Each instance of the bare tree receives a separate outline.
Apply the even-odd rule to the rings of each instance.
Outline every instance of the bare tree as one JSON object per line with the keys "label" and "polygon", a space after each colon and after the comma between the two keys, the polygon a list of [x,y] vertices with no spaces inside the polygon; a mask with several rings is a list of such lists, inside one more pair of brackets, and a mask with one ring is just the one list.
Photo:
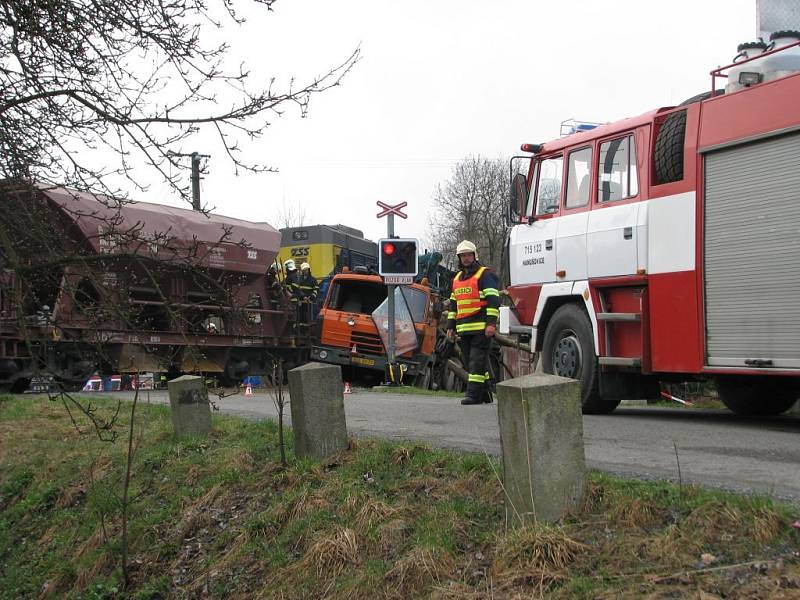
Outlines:
{"label": "bare tree", "polygon": [[283,361],[280,357],[274,357],[272,365],[272,371],[269,377],[271,387],[270,390],[274,404],[278,413],[278,439],[281,465],[286,468],[287,464],[285,442],[284,417],[286,407],[290,401],[284,385],[285,373]]}
{"label": "bare tree", "polygon": [[282,228],[300,227],[307,224],[308,221],[306,207],[301,204],[293,206],[287,203],[284,199],[276,215],[276,227]]}
{"label": "bare tree", "polygon": [[226,70],[227,45],[208,45],[204,32],[243,22],[233,7],[248,4],[271,10],[273,0],[0,0],[0,338],[3,345],[0,363],[0,391],[23,391],[34,376],[52,379],[60,390],[52,398],[60,400],[80,430],[81,414],[103,440],[128,439],[119,521],[122,543],[121,559],[127,585],[127,514],[129,509],[138,395],[134,399],[127,428],[119,419],[121,404],[109,413],[87,399],[72,394],[92,373],[213,372],[234,381],[259,364],[262,349],[286,337],[286,299],[271,296],[263,275],[278,249],[270,247],[268,228],[260,227],[262,246],[257,229],[222,218],[139,205],[129,202],[126,192],[146,189],[148,182],[159,178],[184,199],[190,198],[189,161],[181,158],[202,129],[214,133],[237,170],[268,171],[269,167],[244,160],[240,141],[258,138],[269,127],[269,119],[293,107],[304,117],[312,96],[338,85],[359,58],[359,50],[304,84],[291,79],[282,87],[274,77],[264,86],[254,85],[246,67]]}
{"label": "bare tree", "polygon": [[199,130],[212,130],[236,167],[264,172],[269,167],[244,160],[239,140],[259,138],[269,125],[269,119],[294,106],[304,117],[312,96],[338,85],[359,58],[359,49],[323,74],[302,84],[290,79],[281,87],[273,76],[266,85],[254,84],[244,64],[231,71],[224,66],[229,46],[208,44],[208,31],[244,23],[233,9],[254,3],[270,11],[275,0],[91,0],[0,0],[0,178],[22,178],[122,196],[123,188],[142,189],[155,174],[186,199],[189,195],[188,162],[178,156]]}
{"label": "bare tree", "polygon": [[468,239],[477,245],[481,262],[500,270],[506,231],[506,208],[509,195],[509,180],[508,161],[503,158],[492,159],[478,156],[465,158],[455,166],[448,181],[436,189],[433,199],[433,211],[430,217],[429,230],[430,245],[441,251],[454,267],[456,245],[462,240]]}

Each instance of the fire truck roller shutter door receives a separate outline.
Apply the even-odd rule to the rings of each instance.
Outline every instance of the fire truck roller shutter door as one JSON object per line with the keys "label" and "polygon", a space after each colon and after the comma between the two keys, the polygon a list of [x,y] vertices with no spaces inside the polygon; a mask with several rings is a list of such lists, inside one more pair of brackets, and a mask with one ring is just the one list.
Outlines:
{"label": "fire truck roller shutter door", "polygon": [[712,151],[704,155],[705,178],[704,203],[705,209],[703,250],[707,365],[756,369],[760,366],[800,369],[800,244],[797,224],[800,220],[798,193],[800,189],[800,132],[783,135]]}

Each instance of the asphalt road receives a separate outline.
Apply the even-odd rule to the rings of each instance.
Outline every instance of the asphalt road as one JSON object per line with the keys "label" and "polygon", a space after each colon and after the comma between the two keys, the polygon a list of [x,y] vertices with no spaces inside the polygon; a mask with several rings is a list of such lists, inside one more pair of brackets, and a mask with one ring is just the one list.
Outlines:
{"label": "asphalt road", "polygon": [[[639,478],[678,481],[676,447],[683,481],[704,486],[770,495],[800,505],[800,416],[751,419],[740,418],[725,411],[705,411],[696,409],[636,408],[618,408],[613,414],[602,416],[584,416],[584,432],[586,456],[589,467],[621,475]],[[500,449],[496,405],[461,406],[457,398],[393,394],[357,390],[345,398],[347,424],[350,434],[396,440],[421,440],[436,446],[499,455]],[[277,412],[270,396],[262,392],[249,397],[238,395],[215,401],[221,412],[254,419],[275,418]],[[165,391],[150,392],[151,402],[169,402]],[[133,396],[128,391],[114,395]]]}

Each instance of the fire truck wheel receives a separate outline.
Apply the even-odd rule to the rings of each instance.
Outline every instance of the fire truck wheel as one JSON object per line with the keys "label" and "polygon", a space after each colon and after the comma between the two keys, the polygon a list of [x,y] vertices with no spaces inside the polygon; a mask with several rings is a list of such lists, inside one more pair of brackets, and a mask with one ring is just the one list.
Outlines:
{"label": "fire truck wheel", "polygon": [[542,358],[544,372],[578,380],[581,384],[581,397],[583,414],[607,414],[614,410],[619,402],[602,400],[599,393],[599,381],[598,362],[594,350],[592,330],[590,321],[584,310],[575,303],[565,305],[556,310],[547,326],[543,342]]}
{"label": "fire truck wheel", "polygon": [[728,409],[738,415],[747,416],[765,416],[781,414],[790,408],[798,399],[800,391],[795,380],[782,378],[738,377],[732,376],[717,378],[716,385],[720,399]]}
{"label": "fire truck wheel", "polygon": [[669,115],[658,132],[654,151],[656,183],[661,184],[680,181],[683,177],[684,142],[686,122],[686,111],[682,110]]}

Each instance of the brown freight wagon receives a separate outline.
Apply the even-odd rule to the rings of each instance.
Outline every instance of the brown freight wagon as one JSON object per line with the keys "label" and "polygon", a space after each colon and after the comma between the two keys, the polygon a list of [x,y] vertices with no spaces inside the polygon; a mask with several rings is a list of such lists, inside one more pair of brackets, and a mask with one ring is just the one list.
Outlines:
{"label": "brown freight wagon", "polygon": [[142,202],[130,203],[65,189],[5,181],[0,183],[0,389],[23,391],[35,373],[51,375],[69,389],[83,384],[92,373],[181,372],[213,373],[230,383],[250,374],[268,373],[274,357],[285,358],[289,367],[307,359],[307,352],[292,334],[289,303],[281,286],[268,286],[266,272],[279,252],[281,233],[269,225]]}

